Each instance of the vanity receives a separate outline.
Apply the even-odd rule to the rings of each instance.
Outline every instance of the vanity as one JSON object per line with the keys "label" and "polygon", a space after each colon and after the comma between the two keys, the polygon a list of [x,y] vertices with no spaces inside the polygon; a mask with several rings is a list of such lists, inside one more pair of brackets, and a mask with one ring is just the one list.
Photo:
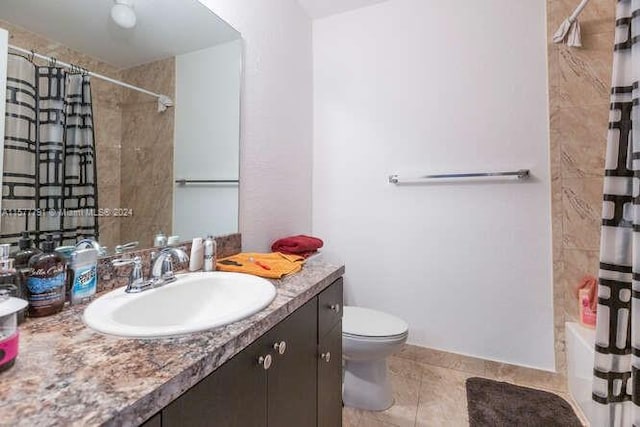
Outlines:
{"label": "vanity", "polygon": [[342,377],[341,357],[342,342],[341,316],[342,298],[342,279],[338,279],[318,295],[307,302],[242,351],[198,383],[142,425],[151,427],[172,426],[318,426],[334,427],[341,425],[342,411],[341,389]]}
{"label": "vanity", "polygon": [[21,352],[15,366],[0,377],[0,418],[2,424],[19,425],[207,426],[340,426],[342,409],[341,392],[342,375],[341,346],[342,286],[344,267],[311,261],[299,273],[272,282],[276,288],[276,297],[267,308],[243,320],[212,330],[179,337],[148,340],[120,338],[97,333],[82,322],[83,305],[72,307],[55,316],[28,320],[21,328]]}

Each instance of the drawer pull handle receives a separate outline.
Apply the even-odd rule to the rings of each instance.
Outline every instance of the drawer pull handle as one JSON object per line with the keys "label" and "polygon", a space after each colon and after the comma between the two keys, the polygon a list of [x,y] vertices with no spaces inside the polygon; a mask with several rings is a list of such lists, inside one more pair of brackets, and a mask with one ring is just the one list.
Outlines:
{"label": "drawer pull handle", "polygon": [[275,343],[273,347],[280,355],[284,355],[286,351],[287,346],[285,341],[282,341],[278,343]]}
{"label": "drawer pull handle", "polygon": [[335,305],[331,305],[330,308],[331,310],[337,312],[335,313],[340,313],[341,308],[340,304],[333,304]]}
{"label": "drawer pull handle", "polygon": [[264,370],[268,370],[271,367],[272,363],[272,358],[270,354],[265,355],[267,356],[260,356],[258,360],[258,364],[262,366]]}
{"label": "drawer pull handle", "polygon": [[321,354],[321,359],[322,359],[327,363],[329,363],[331,359],[331,354],[330,352],[326,352]]}

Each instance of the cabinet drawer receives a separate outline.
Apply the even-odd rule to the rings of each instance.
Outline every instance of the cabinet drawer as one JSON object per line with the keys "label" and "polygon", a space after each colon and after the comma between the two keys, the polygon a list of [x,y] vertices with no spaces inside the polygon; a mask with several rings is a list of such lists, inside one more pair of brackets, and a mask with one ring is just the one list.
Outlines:
{"label": "cabinet drawer", "polygon": [[321,338],[328,334],[342,318],[343,306],[343,279],[340,278],[318,295],[318,337]]}

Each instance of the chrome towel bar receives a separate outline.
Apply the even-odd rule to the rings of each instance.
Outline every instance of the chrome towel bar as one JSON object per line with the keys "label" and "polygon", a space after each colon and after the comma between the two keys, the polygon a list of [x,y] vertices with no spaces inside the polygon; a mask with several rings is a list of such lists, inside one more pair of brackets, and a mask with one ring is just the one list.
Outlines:
{"label": "chrome towel bar", "polygon": [[205,180],[183,179],[178,179],[174,182],[179,185],[194,184],[207,184],[212,183],[210,184],[227,183],[239,183],[239,180]]}
{"label": "chrome towel bar", "polygon": [[[522,169],[517,171],[497,172],[460,173],[427,175],[413,178],[405,178],[404,181],[413,181],[422,180],[441,179],[480,178],[487,177],[516,177],[520,180],[528,179],[530,176],[530,169]],[[399,175],[395,174],[389,176],[389,183],[395,184],[399,184],[402,180]]]}

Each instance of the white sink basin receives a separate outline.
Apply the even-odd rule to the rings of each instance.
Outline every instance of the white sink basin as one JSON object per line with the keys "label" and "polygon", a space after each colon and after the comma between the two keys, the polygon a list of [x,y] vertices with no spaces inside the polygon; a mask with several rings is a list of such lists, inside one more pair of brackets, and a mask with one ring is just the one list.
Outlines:
{"label": "white sink basin", "polygon": [[176,281],[158,288],[136,293],[126,293],[124,287],[110,292],[95,300],[85,309],[83,317],[86,324],[98,332],[125,337],[140,338],[155,338],[182,335],[201,331],[225,325],[248,317],[269,305],[276,295],[275,287],[267,280],[247,274],[220,272],[178,274]]}

